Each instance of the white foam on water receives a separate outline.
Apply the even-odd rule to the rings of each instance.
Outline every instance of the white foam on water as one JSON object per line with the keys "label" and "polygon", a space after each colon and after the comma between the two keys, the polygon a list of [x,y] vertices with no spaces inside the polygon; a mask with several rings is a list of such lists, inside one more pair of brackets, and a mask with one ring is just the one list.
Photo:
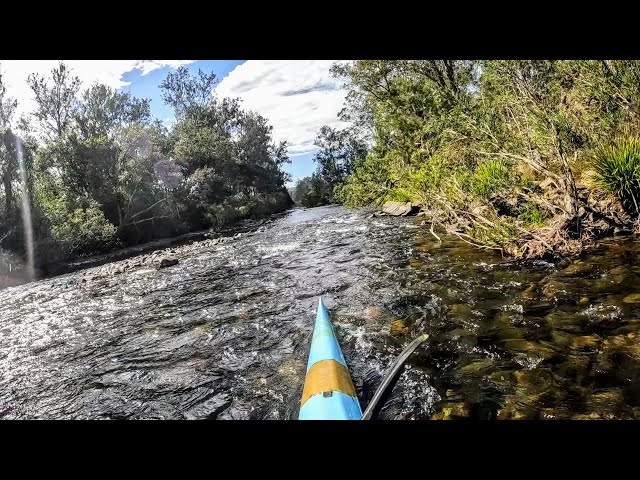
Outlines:
{"label": "white foam on water", "polygon": [[586,309],[579,314],[600,320],[612,319],[611,320],[619,318],[621,315],[621,310],[618,306],[614,305],[594,304],[596,305],[591,305]]}
{"label": "white foam on water", "polygon": [[410,415],[416,413],[416,409],[422,415],[429,415],[433,414],[435,410],[433,406],[436,402],[440,401],[441,397],[435,388],[429,382],[429,375],[419,370],[413,369],[410,364],[406,364],[403,372],[400,377],[403,387],[402,395],[404,400],[402,412]]}
{"label": "white foam on water", "polygon": [[337,229],[332,232],[336,233],[348,233],[356,231],[367,231],[367,227],[363,225],[358,227],[350,228],[343,228]]}
{"label": "white foam on water", "polygon": [[296,250],[300,247],[300,242],[294,242],[292,243],[284,244],[271,247],[259,246],[256,250],[257,253],[264,253],[263,258],[270,258],[288,252]]}
{"label": "white foam on water", "polygon": [[537,356],[533,356],[519,355],[514,358],[515,362],[521,365],[524,369],[529,370],[535,369],[543,360],[542,358]]}

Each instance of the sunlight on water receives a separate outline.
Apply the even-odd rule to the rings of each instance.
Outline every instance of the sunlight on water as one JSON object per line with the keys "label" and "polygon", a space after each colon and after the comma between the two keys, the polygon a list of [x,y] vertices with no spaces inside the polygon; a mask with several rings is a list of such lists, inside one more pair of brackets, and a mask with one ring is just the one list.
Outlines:
{"label": "sunlight on water", "polygon": [[447,237],[436,243],[428,231],[412,228],[414,220],[371,216],[369,212],[330,207],[293,211],[252,232],[214,244],[207,240],[171,249],[179,264],[160,270],[138,262],[117,274],[111,266],[93,268],[0,290],[0,418],[90,418],[297,419],[318,296],[322,296],[331,316],[361,404],[364,409],[398,354],[417,334],[428,333],[431,339],[410,357],[375,418],[383,419],[528,418],[640,418],[640,242],[628,239],[614,240],[565,271],[548,262],[510,262]]}
{"label": "sunlight on water", "polygon": [[24,162],[24,155],[22,143],[19,137],[15,136],[18,162],[20,173],[22,193],[22,216],[24,229],[25,247],[27,258],[26,272],[29,280],[31,281],[35,278],[34,261],[34,251],[33,232],[31,212],[29,201],[28,187],[26,169]]}

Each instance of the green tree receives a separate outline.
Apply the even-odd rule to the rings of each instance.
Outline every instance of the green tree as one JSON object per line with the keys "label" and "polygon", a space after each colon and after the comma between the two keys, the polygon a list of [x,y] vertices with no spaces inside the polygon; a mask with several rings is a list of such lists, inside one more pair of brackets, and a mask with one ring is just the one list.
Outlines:
{"label": "green tree", "polygon": [[177,122],[170,131],[150,116],[150,101],[95,83],[81,93],[80,81],[65,64],[61,63],[48,76],[30,75],[28,81],[36,100],[35,111],[14,123],[16,101],[9,98],[0,74],[0,215],[0,244],[20,251],[21,226],[17,212],[16,189],[18,174],[15,128],[22,136],[37,247],[43,269],[48,259],[60,258],[58,254],[74,255],[92,253],[126,244],[133,244],[182,233],[193,229],[228,224],[240,218],[257,217],[285,209],[292,203],[284,186],[289,177],[281,168],[289,161],[286,142],[275,142],[269,121],[254,112],[243,111],[238,99],[218,99],[214,97],[215,75],[200,71],[193,77],[185,67],[170,73],[162,84],[164,100],[175,109]]}
{"label": "green tree", "polygon": [[272,128],[265,119],[256,113],[243,111],[237,99],[218,99],[213,96],[214,74],[207,75],[200,71],[193,77],[185,67],[170,74],[161,85],[164,100],[175,109],[177,121],[169,135],[167,143],[169,156],[181,167],[185,180],[186,191],[183,214],[191,228],[201,228],[229,222],[242,217],[259,215],[287,206],[291,201],[284,185],[288,178],[281,168],[283,164],[289,162],[285,143],[274,143],[272,136]]}
{"label": "green tree", "polygon": [[357,161],[365,158],[368,150],[364,141],[358,137],[353,129],[336,130],[324,125],[320,130],[315,140],[315,145],[320,147],[313,160],[317,163],[317,174],[323,178],[327,192],[325,202],[334,202],[334,190],[343,184],[347,177],[353,173]]}
{"label": "green tree", "polygon": [[213,89],[217,82],[215,73],[208,74],[200,69],[196,75],[192,76],[186,67],[180,67],[173,72],[170,72],[160,86],[163,91],[163,100],[174,109],[177,117],[190,113],[191,111],[198,112],[211,102],[213,95]]}
{"label": "green tree", "polygon": [[[584,241],[622,221],[594,203],[588,188],[590,162],[586,161],[600,144],[608,144],[614,136],[638,132],[640,62],[634,61],[502,61],[416,60],[408,61],[369,60],[338,64],[333,70],[334,74],[346,80],[349,91],[341,118],[351,121],[356,129],[370,133],[374,146],[337,191],[339,199],[349,205],[396,200],[420,202],[432,212],[434,221],[463,238],[518,255],[532,256],[551,251],[569,252],[578,250]],[[596,228],[593,216],[604,219]],[[614,164],[600,162],[602,169]],[[591,213],[585,229],[586,211]]]}
{"label": "green tree", "polygon": [[146,124],[150,119],[150,101],[146,99],[138,99],[126,92],[120,92],[102,84],[95,83],[91,87],[84,91],[78,109],[74,113],[74,119],[78,127],[80,135],[85,138],[95,136],[107,136],[111,137],[122,128],[135,124]]}
{"label": "green tree", "polygon": [[323,176],[316,172],[310,176],[305,177],[297,182],[294,188],[293,200],[299,205],[306,207],[314,207],[327,204],[331,194],[331,191],[329,185]]}
{"label": "green tree", "polygon": [[0,136],[1,140],[0,145],[0,177],[2,182],[4,198],[4,217],[7,223],[7,228],[11,223],[14,216],[14,206],[13,183],[17,177],[17,155],[14,136],[11,130],[12,121],[17,107],[17,100],[7,96],[6,86],[4,82],[2,73],[0,70]]}
{"label": "green tree", "polygon": [[34,94],[37,103],[37,107],[33,114],[38,121],[45,135],[52,139],[60,139],[71,127],[73,117],[77,107],[76,96],[80,89],[81,82],[78,76],[72,76],[70,69],[62,62],[57,67],[53,69],[49,80],[43,76],[36,74],[29,75],[27,82]]}

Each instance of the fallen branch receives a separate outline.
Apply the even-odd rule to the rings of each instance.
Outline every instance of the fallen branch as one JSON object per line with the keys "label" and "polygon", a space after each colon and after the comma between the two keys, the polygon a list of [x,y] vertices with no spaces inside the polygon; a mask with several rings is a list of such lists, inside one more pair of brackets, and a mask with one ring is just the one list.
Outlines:
{"label": "fallen branch", "polygon": [[521,231],[521,232],[529,235],[535,239],[536,240],[542,243],[549,251],[553,252],[553,248],[544,240],[539,236],[530,231],[525,229],[518,225],[515,225],[517,229]]}
{"label": "fallen branch", "polygon": [[12,227],[1,237],[0,238],[0,244],[8,237],[14,232],[15,228],[16,227]]}
{"label": "fallen branch", "polygon": [[560,206],[552,203],[547,200],[543,197],[539,196],[532,196],[525,193],[519,190],[515,190],[515,193],[525,199],[546,207],[551,210],[555,209],[565,214],[570,215],[570,213]]}
{"label": "fallen branch", "polygon": [[162,216],[156,216],[145,219],[138,221],[131,222],[123,225],[120,225],[120,229],[121,228],[133,225],[137,226],[139,223],[143,223],[148,221],[152,221],[156,219],[169,218],[171,217],[168,215],[164,215]]}
{"label": "fallen branch", "polygon": [[504,252],[503,248],[499,247],[494,247],[486,245],[482,245],[474,242],[472,237],[468,235],[461,232],[457,232],[453,230],[448,230],[448,232],[456,236],[467,243],[479,248],[500,251],[502,256],[504,257]]}
{"label": "fallen branch", "polygon": [[498,227],[492,222],[485,217],[479,214],[471,212],[467,212],[459,211],[462,213],[473,216],[474,217],[479,219],[485,223],[489,226],[495,229]]}
{"label": "fallen branch", "polygon": [[164,198],[162,199],[150,206],[135,214],[130,216],[128,220],[130,220],[152,209],[159,204],[166,201],[168,199]]}
{"label": "fallen branch", "polygon": [[433,227],[434,227],[435,217],[432,216],[432,220],[430,228],[430,232],[440,243],[441,241],[441,240],[439,236],[435,233]]}
{"label": "fallen branch", "polygon": [[494,156],[500,156],[517,160],[519,160],[525,163],[538,173],[542,173],[560,182],[564,183],[564,179],[557,174],[549,170],[545,167],[536,161],[532,159],[522,156],[508,153],[504,152],[491,152],[475,151],[478,153],[483,155]]}

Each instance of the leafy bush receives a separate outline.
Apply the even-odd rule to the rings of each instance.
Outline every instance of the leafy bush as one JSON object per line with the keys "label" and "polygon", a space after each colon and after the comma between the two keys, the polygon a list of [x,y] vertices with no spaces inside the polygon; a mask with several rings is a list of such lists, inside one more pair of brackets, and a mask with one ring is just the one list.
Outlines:
{"label": "leafy bush", "polygon": [[467,232],[475,239],[481,243],[489,246],[501,248],[508,248],[511,243],[517,238],[518,232],[517,228],[513,224],[511,219],[507,217],[503,218],[492,217],[491,219],[494,223],[495,227],[493,228],[480,224],[474,224]]}
{"label": "leafy bush", "polygon": [[115,246],[117,242],[116,235],[116,227],[111,224],[104,216],[97,203],[93,203],[89,208],[77,208],[68,214],[66,222],[53,226],[52,231],[56,240],[62,243],[65,249],[70,251],[79,250],[100,250]]}
{"label": "leafy bush", "polygon": [[489,160],[477,166],[470,179],[470,191],[482,198],[489,198],[492,194],[497,192],[510,184],[513,180],[512,176],[508,167],[502,162],[495,160]]}
{"label": "leafy bush", "polygon": [[313,207],[327,204],[332,202],[333,198],[333,193],[330,185],[323,176],[316,172],[311,175],[300,180],[296,184],[293,194],[293,198],[296,203],[304,207]]}
{"label": "leafy bush", "polygon": [[284,190],[271,193],[252,196],[241,195],[237,195],[230,197],[219,203],[207,205],[202,212],[206,222],[207,227],[212,227],[216,228],[228,226],[241,219],[252,218],[256,219],[285,210],[292,205],[292,200],[288,193]]}
{"label": "leafy bush", "polygon": [[336,199],[340,202],[351,207],[366,205],[381,200],[388,189],[390,174],[389,164],[385,158],[381,158],[374,155],[368,155],[365,159],[357,160],[354,172],[347,180],[345,184],[339,187],[336,191]]}
{"label": "leafy bush", "polygon": [[620,201],[625,209],[636,214],[640,213],[640,137],[624,137],[616,143],[598,147],[593,158],[592,165],[594,172],[593,181],[606,192],[615,195]]}
{"label": "leafy bush", "polygon": [[385,196],[385,200],[389,200],[399,202],[409,202],[412,200],[412,196],[410,192],[406,189],[399,187],[391,189],[387,192]]}
{"label": "leafy bush", "polygon": [[413,189],[417,192],[424,193],[430,192],[441,186],[443,182],[451,172],[451,169],[447,167],[445,163],[440,157],[435,156],[428,159],[411,177],[410,181]]}
{"label": "leafy bush", "polygon": [[66,202],[64,197],[49,196],[42,206],[44,215],[48,220],[51,227],[51,234],[54,240],[60,244],[66,253],[95,252],[108,249],[117,244],[116,227],[107,220],[96,201],[89,201],[85,207],[74,207]]}

